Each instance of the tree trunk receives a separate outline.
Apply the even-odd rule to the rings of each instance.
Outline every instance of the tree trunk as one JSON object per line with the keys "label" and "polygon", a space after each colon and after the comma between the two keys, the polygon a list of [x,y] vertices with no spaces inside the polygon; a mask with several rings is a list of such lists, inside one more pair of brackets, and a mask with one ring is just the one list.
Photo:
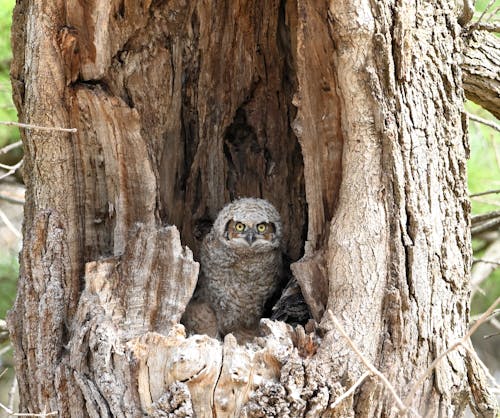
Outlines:
{"label": "tree trunk", "polygon": [[[27,194],[18,296],[9,320],[14,345],[22,409],[30,412],[57,411],[60,417],[223,416],[391,417],[400,414],[452,417],[460,415],[469,402],[484,416],[495,416],[481,370],[469,350],[451,351],[419,385],[414,386],[427,366],[467,331],[471,253],[466,178],[467,139],[463,121],[460,29],[450,3],[435,0],[419,5],[385,0],[352,2],[286,1],[258,2],[124,1],[100,2],[20,0],[14,14],[12,79],[21,121],[40,125],[78,128],[75,134],[29,130],[23,132]],[[262,320],[262,336],[241,347],[230,334],[222,342],[204,335],[187,337],[179,321],[197,283],[199,242],[222,205],[239,196],[260,196],[274,203],[284,220],[285,250],[317,325],[293,328],[279,321]],[[386,376],[406,405],[399,404],[373,374],[339,404],[331,406],[367,370],[334,325],[335,316],[363,355]]]}

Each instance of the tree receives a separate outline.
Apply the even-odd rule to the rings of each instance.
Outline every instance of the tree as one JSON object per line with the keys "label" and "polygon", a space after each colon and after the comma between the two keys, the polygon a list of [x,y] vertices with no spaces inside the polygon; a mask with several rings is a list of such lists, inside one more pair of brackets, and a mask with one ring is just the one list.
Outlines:
{"label": "tree", "polygon": [[[57,411],[60,416],[262,416],[458,416],[470,402],[483,417],[496,414],[485,381],[472,350],[455,349],[425,373],[435,358],[467,333],[470,261],[469,202],[466,190],[467,139],[462,110],[461,31],[451,3],[434,1],[417,6],[407,2],[265,2],[93,2],[21,0],[16,6],[13,30],[13,84],[21,121],[44,126],[77,128],[77,132],[24,130],[27,195],[18,297],[8,322],[14,345],[22,408],[30,412]],[[196,285],[198,265],[195,261],[203,233],[223,203],[242,195],[265,197],[276,205],[285,221],[286,251],[317,326],[293,328],[279,321],[263,320],[263,336],[250,346],[241,346],[229,335],[223,343],[205,336],[186,337],[178,323]],[[365,365],[375,366],[395,388],[392,396],[376,372]],[[357,381],[356,389],[333,408],[335,401]],[[351,342],[362,352],[363,362],[350,346]]]}

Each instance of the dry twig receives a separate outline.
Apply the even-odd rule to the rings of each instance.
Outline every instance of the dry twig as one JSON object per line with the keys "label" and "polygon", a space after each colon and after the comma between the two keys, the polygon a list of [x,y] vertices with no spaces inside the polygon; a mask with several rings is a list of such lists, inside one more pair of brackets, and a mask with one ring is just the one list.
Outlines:
{"label": "dry twig", "polygon": [[353,394],[357,387],[361,385],[366,378],[372,374],[369,372],[365,372],[348,390],[334,401],[328,408],[333,409],[340,404],[343,400],[347,398],[352,394]]}
{"label": "dry twig", "polygon": [[483,255],[485,262],[478,264],[479,263],[474,264],[472,268],[470,281],[473,292],[477,291],[479,287],[496,269],[500,263],[500,238],[494,241],[487,246],[485,251]]}
{"label": "dry twig", "polygon": [[77,128],[72,128],[50,127],[37,125],[21,123],[17,122],[5,121],[0,121],[0,125],[12,126],[16,126],[20,128],[31,129],[50,131],[71,132],[77,132]]}
{"label": "dry twig", "polygon": [[489,32],[495,33],[499,33],[500,31],[500,24],[496,23],[492,23],[480,22],[481,23],[474,24],[470,27],[474,30],[483,30]]}
{"label": "dry twig", "polygon": [[0,404],[0,408],[4,410],[8,415],[20,417],[44,417],[57,415],[59,413],[56,411],[47,413],[43,412],[39,414],[31,413],[16,413],[6,406],[1,403]]}
{"label": "dry twig", "polygon": [[[460,346],[462,346],[470,353],[477,357],[473,351],[467,346],[466,342],[470,342],[470,337],[477,329],[480,325],[486,321],[500,302],[500,296],[481,316],[470,328],[468,332],[459,340],[453,344],[445,351],[438,356],[436,358],[427,369],[417,380],[406,397],[404,402],[397,393],[394,387],[382,373],[365,357],[346,333],[344,329],[330,310],[328,312],[335,327],[347,341],[350,347],[357,355],[365,366],[368,368],[369,372],[364,373],[356,383],[345,393],[336,400],[331,407],[335,407],[343,400],[353,393],[357,387],[361,384],[368,375],[376,375],[384,385],[390,392],[394,399],[401,414],[411,412],[418,416],[418,413],[410,407],[416,393],[425,380],[443,358]],[[488,377],[493,380],[493,378],[488,371]],[[480,361],[479,363],[483,368],[485,367]]]}
{"label": "dry twig", "polygon": [[8,170],[7,173],[0,175],[0,180],[9,176],[15,173],[20,166],[22,165],[23,160],[22,158],[19,162],[12,166],[8,166],[6,165],[0,164],[0,168],[2,168]]}
{"label": "dry twig", "polygon": [[409,405],[413,399],[416,392],[428,376],[442,359],[450,353],[460,346],[466,346],[464,344],[483,322],[487,319],[498,303],[500,303],[500,296],[481,316],[478,320],[461,339],[456,342],[438,356],[436,358],[427,369],[419,378],[415,384],[412,387],[405,401],[405,405]]}
{"label": "dry twig", "polygon": [[483,192],[472,194],[470,196],[471,198],[485,195],[494,194],[498,194],[500,193],[500,189],[496,189],[494,190],[490,190]]}
{"label": "dry twig", "polygon": [[357,355],[360,359],[363,364],[367,367],[371,374],[377,376],[380,380],[391,393],[397,405],[399,410],[403,413],[409,410],[408,408],[401,399],[397,393],[395,388],[381,372],[365,357],[354,343],[347,334],[342,326],[337,319],[329,309],[328,313],[333,323],[342,336],[346,339],[350,347]]}
{"label": "dry twig", "polygon": [[469,118],[470,119],[474,121],[485,125],[488,126],[497,131],[500,132],[500,126],[494,122],[477,116],[470,113],[467,113],[467,114]]}
{"label": "dry twig", "polygon": [[22,141],[19,141],[12,143],[3,147],[4,148],[0,148],[0,155],[3,154],[5,154],[11,151],[11,150],[22,146]]}
{"label": "dry twig", "polygon": [[490,1],[480,16],[476,22],[474,22],[474,25],[479,25],[481,22],[483,18],[490,8],[494,5],[496,0],[490,0]]}
{"label": "dry twig", "polygon": [[473,260],[473,264],[476,263],[481,263],[490,264],[498,266],[500,266],[500,262],[496,261],[489,260],[485,260],[480,258],[474,258]]}

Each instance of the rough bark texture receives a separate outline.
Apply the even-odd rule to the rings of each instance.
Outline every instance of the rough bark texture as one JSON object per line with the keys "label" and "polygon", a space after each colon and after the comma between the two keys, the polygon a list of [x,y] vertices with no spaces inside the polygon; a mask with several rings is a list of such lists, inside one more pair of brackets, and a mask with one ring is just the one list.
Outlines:
{"label": "rough bark texture", "polygon": [[498,118],[500,118],[500,39],[494,34],[483,31],[474,30],[466,34],[465,40],[466,46],[464,50],[462,67],[463,73],[463,85],[467,98],[482,106]]}
{"label": "rough bark texture", "polygon": [[[22,408],[26,411],[58,410],[60,417],[216,416],[221,417],[397,417],[393,399],[373,376],[335,408],[329,407],[366,370],[334,328],[326,309],[338,317],[356,345],[389,379],[403,399],[433,359],[467,331],[470,249],[466,172],[467,140],[462,123],[461,36],[451,4],[438,0],[417,5],[404,1],[286,1],[256,2],[126,1],[20,0],[16,5],[13,29],[14,58],[12,72],[15,99],[22,122],[78,128],[77,134],[24,131],[27,196],[19,292],[9,322],[14,342]],[[239,195],[269,198],[285,221],[285,251],[318,326],[293,328],[279,321],[262,321],[262,337],[241,347],[230,334],[223,342],[204,336],[186,336],[178,322],[196,285],[198,248],[205,231],[223,204]],[[478,364],[466,351],[456,351],[447,356],[425,380],[407,404],[422,415],[448,417],[459,416],[470,399],[483,416],[495,416]]]}

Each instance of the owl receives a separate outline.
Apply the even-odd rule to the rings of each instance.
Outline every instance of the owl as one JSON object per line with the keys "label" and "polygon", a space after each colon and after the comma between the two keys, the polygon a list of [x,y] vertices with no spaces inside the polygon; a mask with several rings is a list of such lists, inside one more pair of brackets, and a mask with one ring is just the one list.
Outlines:
{"label": "owl", "polygon": [[215,314],[218,334],[223,336],[229,333],[242,333],[255,330],[264,311],[264,305],[277,289],[280,281],[282,266],[282,226],[279,213],[268,201],[256,198],[243,198],[226,205],[219,213],[211,230],[203,240],[200,252],[201,274],[197,291],[199,299],[208,303]]}

